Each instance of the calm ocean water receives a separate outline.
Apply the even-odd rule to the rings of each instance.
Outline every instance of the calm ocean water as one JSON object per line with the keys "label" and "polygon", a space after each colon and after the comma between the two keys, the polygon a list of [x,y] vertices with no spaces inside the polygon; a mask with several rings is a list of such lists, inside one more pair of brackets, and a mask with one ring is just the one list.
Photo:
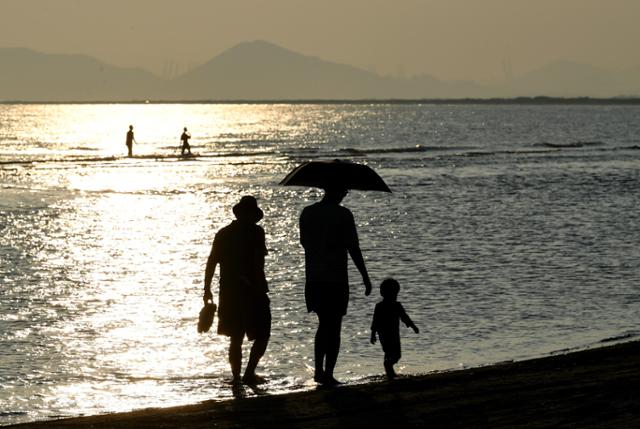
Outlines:
{"label": "calm ocean water", "polygon": [[[297,164],[308,159],[347,159],[369,164],[388,182],[393,194],[352,191],[343,203],[354,212],[368,269],[375,284],[392,275],[402,284],[399,299],[422,332],[402,328],[403,356],[397,369],[402,373],[422,373],[531,357],[636,337],[640,332],[640,106],[538,106],[381,104],[369,105],[127,105],[0,105],[0,424],[188,403],[231,396],[225,337],[196,333],[205,263],[215,231],[232,219],[231,207],[244,194],[255,194],[263,210],[268,249],[267,268],[273,315],[272,341],[258,371],[270,380],[263,388],[267,394],[311,388],[314,316],[305,312],[303,256],[296,231],[300,210],[320,197],[318,190],[277,186],[280,179]],[[371,318],[378,291],[366,298],[357,271],[351,266],[352,289],[336,376],[344,381],[359,382],[383,374],[381,349],[368,343]],[[190,129],[196,159],[177,159],[179,137],[184,126]],[[125,134],[130,123],[136,128],[135,158],[126,159]]]}

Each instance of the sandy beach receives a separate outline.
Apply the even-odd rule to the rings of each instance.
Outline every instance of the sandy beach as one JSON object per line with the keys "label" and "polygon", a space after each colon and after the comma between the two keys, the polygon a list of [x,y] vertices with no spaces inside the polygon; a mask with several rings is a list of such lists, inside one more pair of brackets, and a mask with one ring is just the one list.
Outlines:
{"label": "sandy beach", "polygon": [[147,409],[124,413],[38,422],[9,426],[26,429],[44,429],[85,427],[102,428],[234,428],[242,427],[281,428],[374,427],[493,428],[569,428],[639,428],[640,422],[640,342],[636,341],[524,361],[503,363],[484,367],[400,378],[391,382],[384,380],[329,389],[319,388],[309,391],[278,395],[261,395],[221,401],[208,401],[193,405],[160,409]]}

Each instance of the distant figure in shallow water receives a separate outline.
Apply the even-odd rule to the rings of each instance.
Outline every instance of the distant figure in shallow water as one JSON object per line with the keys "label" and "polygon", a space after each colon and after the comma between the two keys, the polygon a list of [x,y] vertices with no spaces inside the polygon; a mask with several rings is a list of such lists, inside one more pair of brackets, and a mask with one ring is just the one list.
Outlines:
{"label": "distant figure in shallow water", "polygon": [[406,313],[401,303],[396,300],[400,289],[399,283],[395,280],[390,278],[384,280],[380,286],[380,290],[383,300],[376,304],[371,329],[371,343],[376,344],[376,333],[378,334],[384,353],[384,366],[387,376],[391,379],[397,377],[393,367],[399,360],[401,356],[401,348],[399,330],[399,322],[400,320],[408,327],[412,328],[416,334],[420,331]]}
{"label": "distant figure in shallow water", "polygon": [[365,295],[370,295],[371,283],[359,245],[355,222],[351,211],[340,204],[349,191],[341,188],[327,188],[321,201],[304,208],[300,217],[300,239],[305,251],[305,298],[308,312],[315,312],[318,318],[318,326],[315,337],[314,350],[315,369],[314,380],[318,383],[331,386],[339,383],[333,375],[340,347],[340,338],[342,318],[347,312],[349,296],[348,271],[347,264],[349,254],[362,277],[365,287]]}
{"label": "distant figure in shallow water", "polygon": [[[212,298],[211,285],[216,267],[220,263],[218,315],[218,334],[230,336],[229,357],[234,385],[242,381],[250,385],[265,381],[254,372],[265,351],[270,337],[271,316],[267,282],[264,271],[264,263],[267,250],[265,243],[265,232],[257,223],[262,219],[263,213],[253,196],[244,196],[232,209],[236,219],[216,233],[206,267],[204,283],[204,298],[205,303]],[[249,340],[254,340],[244,375],[240,378],[242,354],[241,348],[245,334]]]}
{"label": "distant figure in shallow water", "polygon": [[184,130],[182,134],[180,139],[181,141],[181,155],[184,155],[186,150],[188,151],[188,155],[192,155],[191,150],[191,148],[188,142],[188,141],[191,137],[191,136],[188,132],[186,127],[184,127]]}
{"label": "distant figure in shallow water", "polygon": [[135,141],[133,129],[133,125],[129,125],[129,130],[126,135],[126,145],[128,149],[128,156],[132,158],[132,148],[133,144]]}

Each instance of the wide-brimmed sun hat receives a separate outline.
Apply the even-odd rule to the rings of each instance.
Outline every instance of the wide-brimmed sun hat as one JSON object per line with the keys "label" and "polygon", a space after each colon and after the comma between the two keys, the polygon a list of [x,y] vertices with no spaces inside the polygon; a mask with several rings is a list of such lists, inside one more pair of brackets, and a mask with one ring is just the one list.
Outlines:
{"label": "wide-brimmed sun hat", "polygon": [[264,213],[258,206],[256,198],[252,196],[243,196],[240,201],[233,208],[233,212],[237,219],[251,217],[255,219],[255,222],[257,222],[263,218]]}

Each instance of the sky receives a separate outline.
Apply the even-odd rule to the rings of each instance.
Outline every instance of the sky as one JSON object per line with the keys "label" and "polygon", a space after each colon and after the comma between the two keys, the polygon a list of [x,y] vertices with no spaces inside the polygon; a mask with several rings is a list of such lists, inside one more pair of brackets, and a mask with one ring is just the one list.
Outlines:
{"label": "sky", "polygon": [[300,53],[354,66],[386,75],[407,76],[426,74],[445,80],[499,81],[505,78],[505,63],[516,76],[561,59],[615,70],[640,67],[640,0],[294,0],[0,0],[0,47],[25,47],[48,53],[86,54],[117,66],[145,68],[161,76],[178,73],[205,62],[227,49],[243,41],[265,40]]}

